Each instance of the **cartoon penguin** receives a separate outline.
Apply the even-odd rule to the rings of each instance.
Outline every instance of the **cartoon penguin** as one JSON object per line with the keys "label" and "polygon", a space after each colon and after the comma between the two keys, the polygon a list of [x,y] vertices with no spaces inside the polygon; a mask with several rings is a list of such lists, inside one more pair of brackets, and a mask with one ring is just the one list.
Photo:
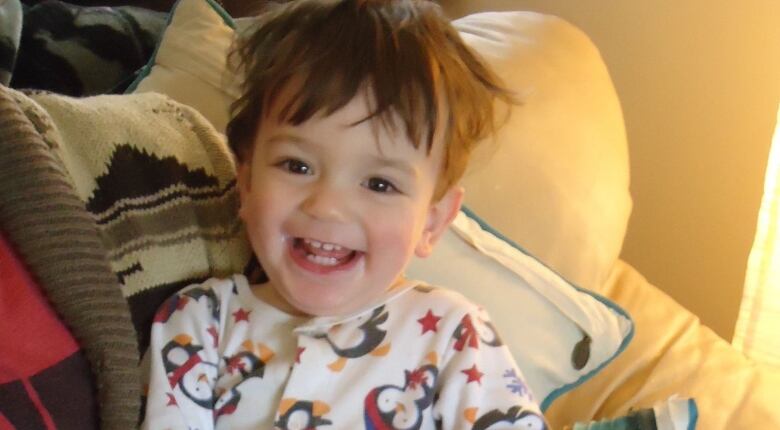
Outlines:
{"label": "cartoon penguin", "polygon": [[164,366],[171,388],[178,386],[184,395],[200,406],[210,409],[214,403],[214,394],[212,389],[217,377],[217,365],[214,363],[204,362],[199,353],[204,347],[192,344],[192,340],[188,335],[180,334],[167,343],[161,352]]}
{"label": "cartoon penguin", "polygon": [[282,430],[316,430],[318,427],[333,424],[330,420],[324,418],[324,415],[330,411],[330,407],[323,402],[317,401],[304,401],[286,398],[281,400],[278,414],[279,418],[274,423],[275,429]]}
{"label": "cartoon penguin", "polygon": [[328,366],[332,370],[337,372],[343,369],[347,360],[361,357],[368,354],[379,356],[383,356],[389,351],[390,345],[387,344],[380,347],[386,336],[387,332],[378,326],[387,321],[388,313],[383,305],[371,311],[373,312],[363,322],[361,319],[366,317],[361,316],[358,320],[360,324],[356,331],[360,334],[360,339],[347,346],[340,346],[330,335],[326,333],[315,336],[318,339],[325,339],[331,347],[333,351],[339,358]]}
{"label": "cartoon penguin", "polygon": [[263,378],[266,364],[274,357],[274,351],[269,348],[265,345],[261,343],[253,344],[249,339],[242,343],[243,350],[229,357],[224,358],[228,372],[232,373],[236,371],[240,372],[243,378],[254,377]]}
{"label": "cartoon penguin", "polygon": [[547,427],[542,417],[534,412],[522,409],[520,406],[512,406],[505,412],[495,409],[486,413],[474,421],[473,430],[496,430],[504,428],[510,425],[514,428],[519,428],[531,430],[547,430]]}
{"label": "cartoon penguin", "polygon": [[219,302],[214,291],[209,288],[203,288],[197,287],[186,291],[181,295],[191,298],[196,302],[198,302],[205,297],[207,306],[211,313],[211,315],[214,321],[219,321],[219,315],[220,311]]}
{"label": "cartoon penguin", "polygon": [[484,344],[493,347],[504,345],[491,322],[478,318],[476,324],[470,315],[466,314],[456,328],[453,334],[455,341],[454,348],[458,351],[462,351],[465,347],[478,348],[480,340]]}
{"label": "cartoon penguin", "polygon": [[201,298],[206,297],[206,302],[212,318],[215,320],[219,320],[219,302],[213,290],[196,287],[183,293],[175,295],[166,300],[154,315],[153,322],[167,322],[176,311],[182,309],[192,300],[198,302]]}
{"label": "cartoon penguin", "polygon": [[230,389],[227,395],[220,395],[214,406],[213,415],[215,420],[221,416],[229,415],[235,412],[241,399],[241,393],[234,387]]}
{"label": "cartoon penguin", "polygon": [[478,318],[478,324],[476,324],[477,329],[479,333],[480,340],[485,344],[492,347],[498,347],[504,345],[496,330],[492,322]]}
{"label": "cartoon penguin", "polygon": [[424,365],[412,371],[405,371],[405,383],[403,387],[388,384],[373,389],[369,392],[364,401],[364,415],[365,429],[370,430],[419,430],[423,422],[423,412],[433,404],[435,394],[434,389],[438,375],[438,369],[433,359],[432,363]]}
{"label": "cartoon penguin", "polygon": [[154,315],[153,322],[160,322],[164,323],[168,321],[173,314],[178,310],[182,309],[186,304],[189,300],[189,298],[178,295],[173,295],[164,302],[157,311]]}

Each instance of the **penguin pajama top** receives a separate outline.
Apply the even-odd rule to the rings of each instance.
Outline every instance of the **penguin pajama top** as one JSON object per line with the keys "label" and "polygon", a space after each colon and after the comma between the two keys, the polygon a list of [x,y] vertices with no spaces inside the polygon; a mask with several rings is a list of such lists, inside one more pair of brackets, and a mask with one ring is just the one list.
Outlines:
{"label": "penguin pajama top", "polygon": [[227,280],[213,279],[188,287],[166,301],[155,315],[147,361],[148,389],[143,429],[373,429],[547,429],[545,422],[507,347],[503,345],[484,311],[456,292],[411,281],[389,293],[381,305],[344,317],[295,317],[265,303],[254,296],[245,277],[237,275]]}

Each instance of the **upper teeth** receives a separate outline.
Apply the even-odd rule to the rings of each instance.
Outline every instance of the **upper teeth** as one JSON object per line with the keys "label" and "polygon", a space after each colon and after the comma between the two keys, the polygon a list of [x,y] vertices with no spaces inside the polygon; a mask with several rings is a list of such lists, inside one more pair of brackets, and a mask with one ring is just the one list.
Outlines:
{"label": "upper teeth", "polygon": [[338,245],[330,243],[325,243],[314,240],[304,239],[304,242],[308,245],[314,248],[321,248],[327,251],[339,251],[343,248]]}

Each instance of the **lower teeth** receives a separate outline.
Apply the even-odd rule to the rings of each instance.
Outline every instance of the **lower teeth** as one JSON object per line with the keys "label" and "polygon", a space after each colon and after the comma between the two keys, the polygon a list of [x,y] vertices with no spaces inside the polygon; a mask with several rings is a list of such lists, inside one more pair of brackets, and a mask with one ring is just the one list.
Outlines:
{"label": "lower teeth", "polygon": [[338,262],[337,258],[331,257],[327,257],[319,256],[312,254],[307,254],[306,257],[309,261],[319,265],[328,266],[335,266]]}

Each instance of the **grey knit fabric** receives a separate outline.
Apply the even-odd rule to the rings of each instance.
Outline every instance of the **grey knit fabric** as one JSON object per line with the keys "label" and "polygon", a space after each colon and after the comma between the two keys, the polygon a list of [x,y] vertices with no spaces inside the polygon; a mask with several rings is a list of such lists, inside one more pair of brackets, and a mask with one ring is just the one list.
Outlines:
{"label": "grey knit fabric", "polygon": [[37,279],[52,304],[82,346],[94,372],[98,394],[101,429],[130,429],[137,426],[140,396],[137,343],[127,304],[119,290],[117,278],[110,268],[94,221],[75,192],[61,162],[49,152],[49,148],[32,123],[19,108],[10,89],[0,86],[0,225]]}

